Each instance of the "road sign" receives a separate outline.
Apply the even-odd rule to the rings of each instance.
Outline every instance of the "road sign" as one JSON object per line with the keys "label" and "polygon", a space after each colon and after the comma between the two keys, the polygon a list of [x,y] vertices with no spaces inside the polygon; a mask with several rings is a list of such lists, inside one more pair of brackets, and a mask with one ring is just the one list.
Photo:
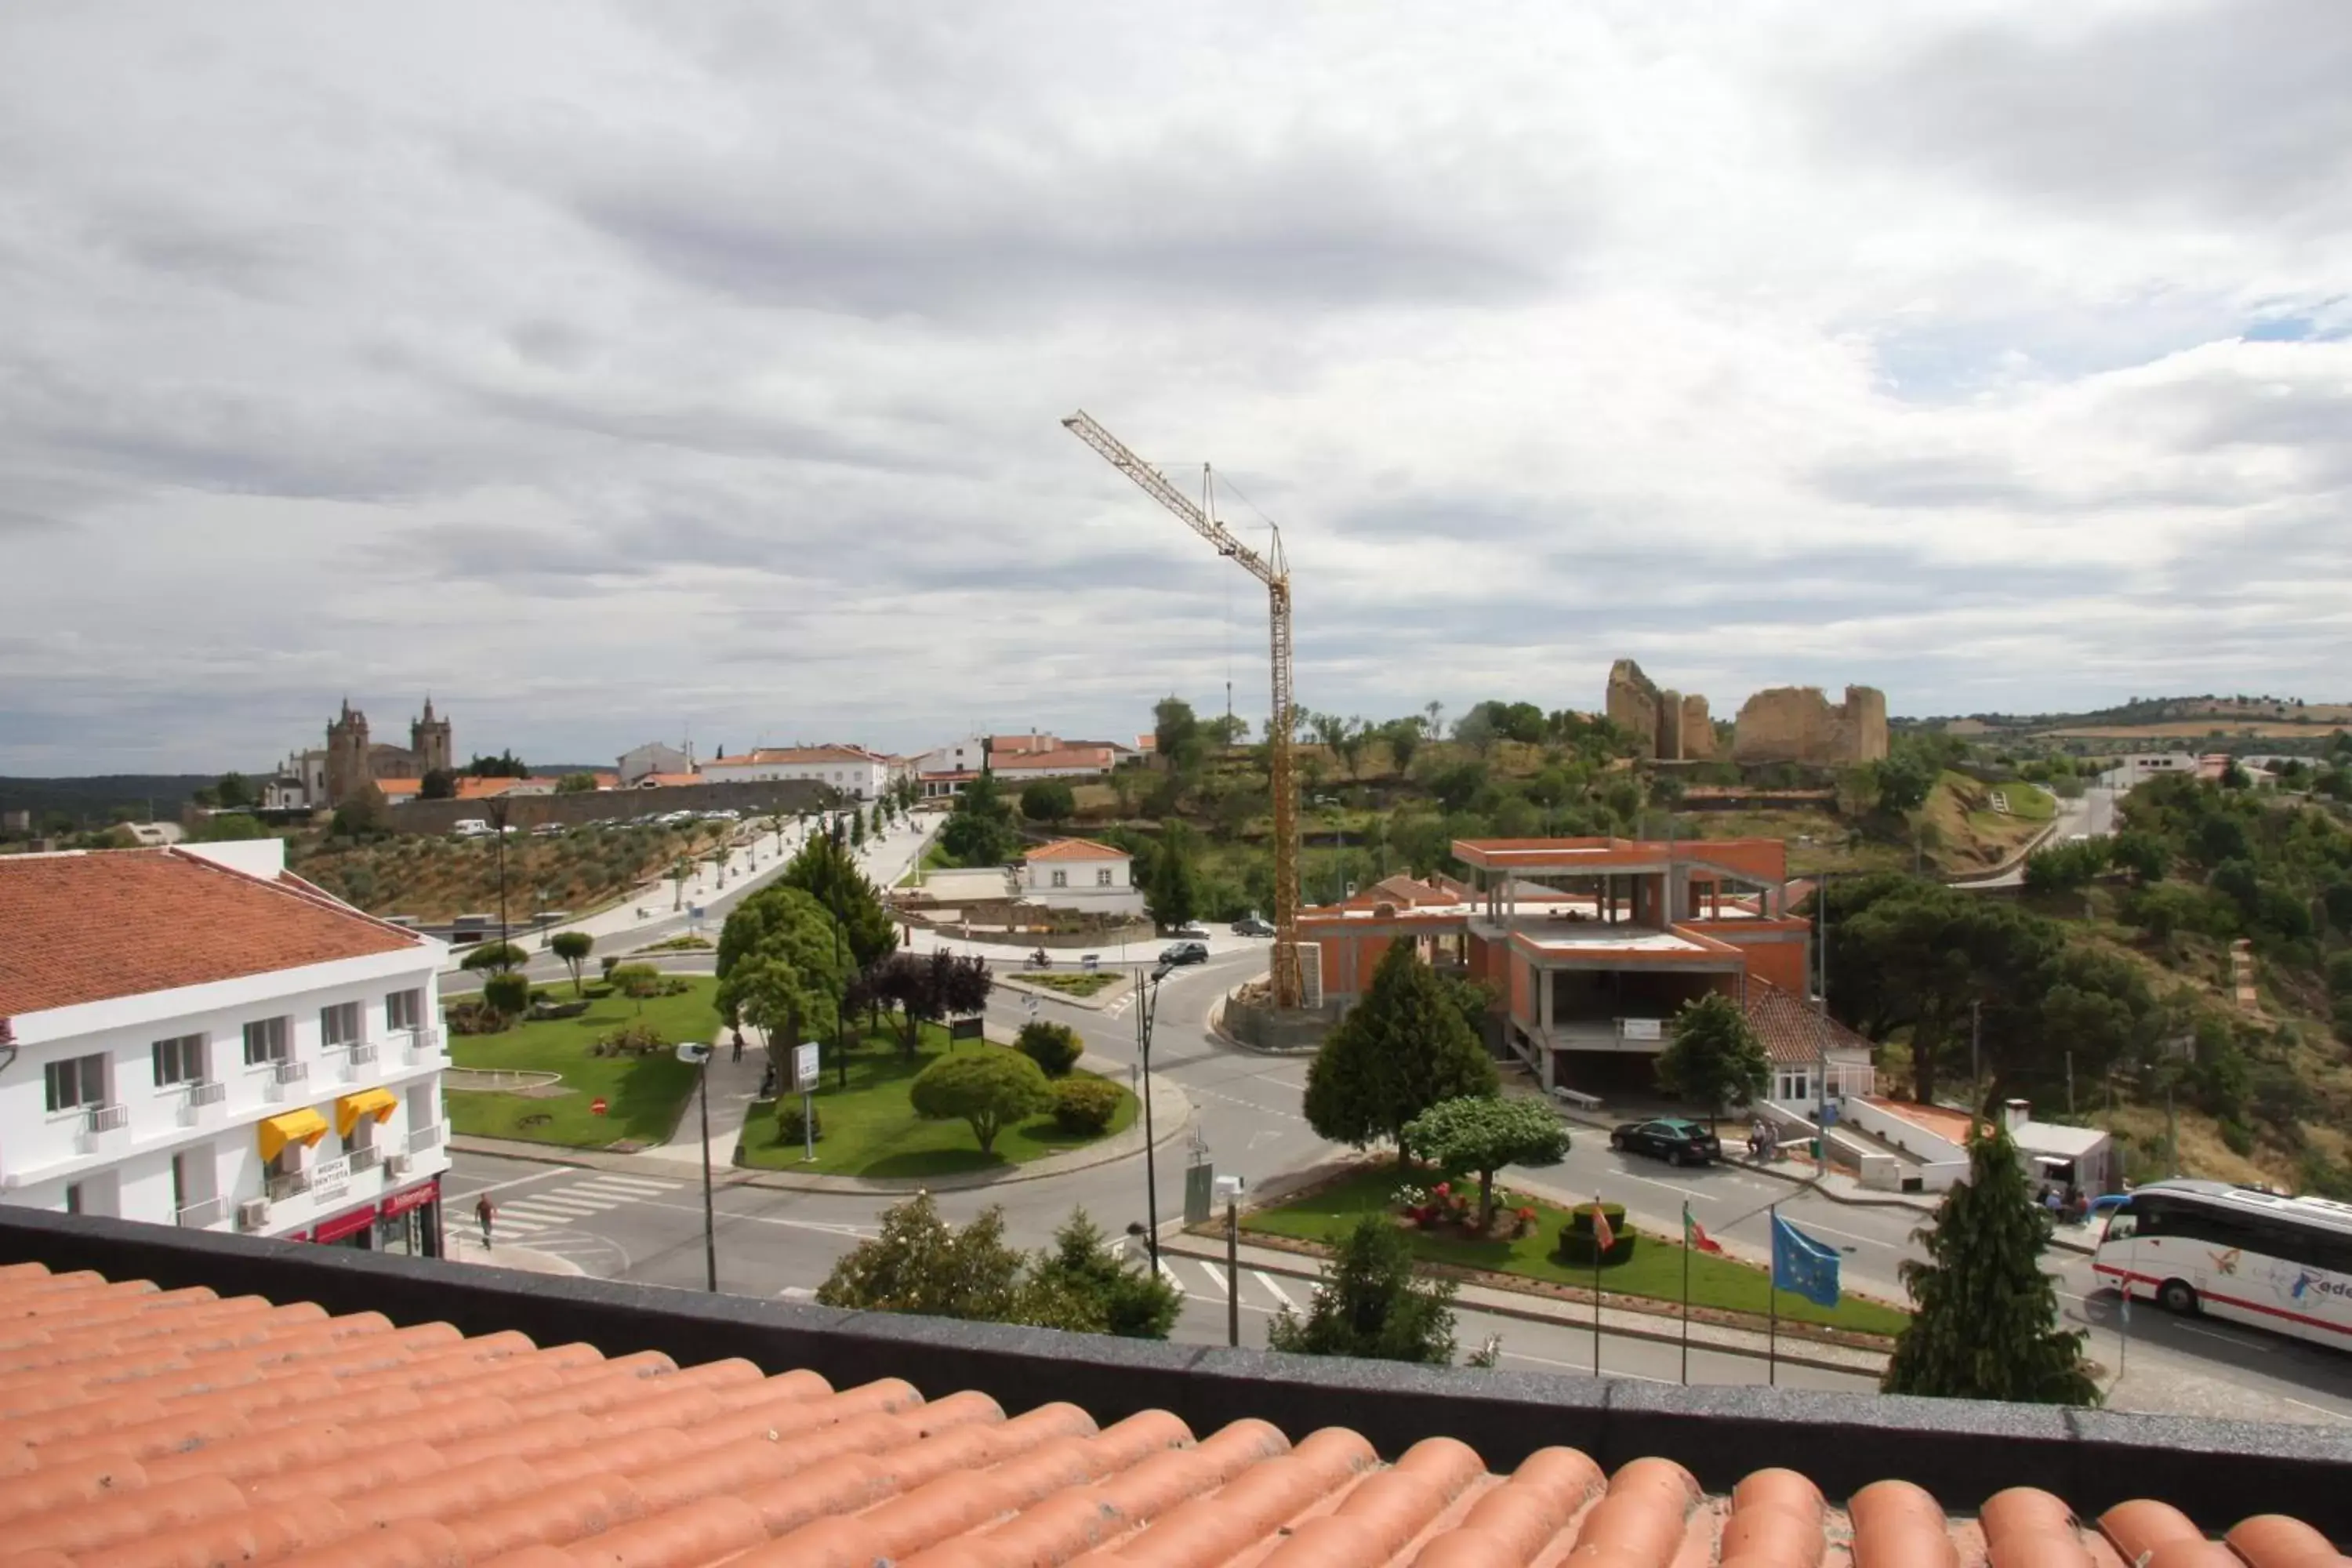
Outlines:
{"label": "road sign", "polygon": [[1186,1171],[1184,1209],[1186,1223],[1190,1225],[1203,1224],[1211,1217],[1215,1172],[1212,1166],[1204,1163],[1188,1167]]}
{"label": "road sign", "polygon": [[593,1100],[591,1106],[592,1113],[597,1116],[604,1116],[607,1114],[608,1108],[606,1100],[601,1097]]}
{"label": "road sign", "polygon": [[955,1018],[949,1021],[950,1040],[977,1039],[983,1038],[984,1019],[979,1016]]}
{"label": "road sign", "polygon": [[795,1092],[803,1092],[813,1089],[817,1081],[820,1068],[820,1047],[814,1043],[803,1043],[795,1047],[793,1054],[793,1087]]}

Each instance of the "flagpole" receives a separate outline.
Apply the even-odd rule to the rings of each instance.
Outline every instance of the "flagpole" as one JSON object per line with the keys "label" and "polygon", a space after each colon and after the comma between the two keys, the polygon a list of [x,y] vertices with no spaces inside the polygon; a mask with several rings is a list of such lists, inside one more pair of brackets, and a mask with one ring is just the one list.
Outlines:
{"label": "flagpole", "polygon": [[1606,1226],[1600,1196],[1596,1193],[1593,1234],[1593,1294],[1594,1316],[1593,1375],[1598,1379],[1601,1374],[1601,1256],[1604,1249],[1601,1244],[1601,1231]]}
{"label": "flagpole", "polygon": [[1682,1318],[1681,1326],[1681,1383],[1686,1386],[1688,1382],[1688,1337],[1690,1293],[1690,1278],[1692,1240],[1690,1205],[1686,1199],[1683,1212]]}
{"label": "flagpole", "polygon": [[1781,1246],[1776,1205],[1769,1205],[1771,1245],[1770,1261],[1768,1269],[1768,1295],[1769,1310],[1768,1343],[1768,1385],[1777,1385],[1777,1261]]}

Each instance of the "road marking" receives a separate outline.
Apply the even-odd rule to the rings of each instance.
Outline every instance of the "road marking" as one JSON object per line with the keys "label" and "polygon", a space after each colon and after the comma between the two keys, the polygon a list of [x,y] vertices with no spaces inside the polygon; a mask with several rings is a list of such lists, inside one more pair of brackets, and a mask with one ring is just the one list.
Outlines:
{"label": "road marking", "polygon": [[1184,1284],[1164,1255],[1157,1260],[1157,1266],[1160,1272],[1169,1283],[1181,1292],[1184,1292]]}
{"label": "road marking", "polygon": [[600,1211],[551,1203],[545,1199],[534,1198],[528,1200],[520,1200],[501,1208],[499,1218],[503,1218],[509,1215],[543,1223],[551,1222],[572,1223],[590,1218]]}
{"label": "road marking", "polygon": [[665,1193],[676,1190],[682,1184],[675,1182],[660,1181],[607,1173],[593,1178],[588,1184],[638,1190],[648,1193]]}
{"label": "road marking", "polygon": [[1226,1281],[1219,1272],[1215,1265],[1206,1260],[1196,1259],[1201,1265],[1220,1300],[1228,1299],[1230,1294]]}
{"label": "road marking", "polygon": [[1252,1269],[1252,1274],[1260,1284],[1286,1308],[1295,1307],[1293,1300],[1275,1279],[1262,1271]]}
{"label": "road marking", "polygon": [[2336,1420],[2352,1422],[2352,1417],[2340,1411],[2284,1395],[2279,1395],[2284,1403],[2327,1415]]}

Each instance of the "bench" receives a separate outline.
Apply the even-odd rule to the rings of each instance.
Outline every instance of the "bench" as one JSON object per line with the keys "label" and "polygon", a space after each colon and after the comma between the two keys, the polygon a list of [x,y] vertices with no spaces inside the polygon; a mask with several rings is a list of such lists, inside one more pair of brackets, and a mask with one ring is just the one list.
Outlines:
{"label": "bench", "polygon": [[1588,1111],[1596,1111],[1601,1109],[1601,1101],[1599,1096],[1587,1092],[1562,1087],[1555,1087],[1549,1092],[1559,1100]]}

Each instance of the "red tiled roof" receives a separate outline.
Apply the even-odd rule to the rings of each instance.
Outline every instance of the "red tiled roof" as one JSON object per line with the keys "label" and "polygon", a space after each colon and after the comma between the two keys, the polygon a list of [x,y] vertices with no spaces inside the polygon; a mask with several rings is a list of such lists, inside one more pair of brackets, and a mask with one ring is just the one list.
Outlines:
{"label": "red tiled roof", "polygon": [[507,793],[526,781],[509,776],[483,777],[462,775],[455,779],[455,800],[472,800],[494,797]]}
{"label": "red tiled roof", "polygon": [[1127,851],[1094,841],[1076,838],[1065,838],[1033,847],[1026,851],[1025,858],[1029,860],[1066,860],[1127,859],[1131,858]]}
{"label": "red tiled roof", "polygon": [[291,877],[267,882],[173,849],[136,849],[73,855],[0,857],[0,930],[7,933],[0,959],[0,1016],[35,1012],[419,947],[423,939],[363,916]]}
{"label": "red tiled roof", "polygon": [[694,773],[654,773],[644,775],[636,781],[635,787],[664,787],[695,785],[705,782],[700,774]]}
{"label": "red tiled roof", "polygon": [[422,778],[383,778],[373,781],[377,788],[384,795],[415,795],[422,791]]}
{"label": "red tiled roof", "polygon": [[1750,975],[1748,987],[1747,1012],[1751,1027],[1773,1062],[1792,1066],[1811,1065],[1821,1059],[1824,1050],[1872,1052],[1872,1042],[1795,994],[1759,977]]}
{"label": "red tiled roof", "polygon": [[992,752],[991,765],[995,772],[1009,773],[1052,768],[1095,768],[1108,771],[1114,760],[1108,747],[1084,749],[1066,749],[1016,753],[999,761]]}
{"label": "red tiled roof", "polygon": [[1267,1422],[1245,1417],[1199,1438],[1172,1413],[1149,1410],[1106,1427],[1071,1403],[1047,1403],[1015,1417],[972,1391],[931,1399],[895,1376],[840,1390],[807,1369],[769,1373],[741,1358],[680,1366],[659,1351],[609,1357],[583,1342],[543,1348],[514,1331],[468,1337],[443,1322],[398,1329],[378,1313],[330,1317],[312,1306],[118,1281],[25,1263],[0,1268],[9,1368],[0,1397],[0,1526],[27,1568],[163,1568],[212,1563],[501,1568],[992,1568],[1065,1563],[1331,1568],[1650,1568],[1721,1563],[1759,1568],[2117,1567],[2318,1568],[2342,1561],[2317,1530],[2280,1515],[2245,1520],[2219,1546],[2165,1502],[2132,1500],[2084,1521],[2053,1493],[2021,1486],[1986,1499],[1976,1521],[1956,1521],[1918,1484],[1884,1479],[1836,1508],[1793,1469],[1761,1469],[1715,1499],[1673,1459],[1638,1457],[1608,1475],[1581,1450],[1545,1447],[1501,1477],[1463,1442],[1433,1436],[1386,1465],[1358,1432],[1329,1426],[1294,1442]]}

